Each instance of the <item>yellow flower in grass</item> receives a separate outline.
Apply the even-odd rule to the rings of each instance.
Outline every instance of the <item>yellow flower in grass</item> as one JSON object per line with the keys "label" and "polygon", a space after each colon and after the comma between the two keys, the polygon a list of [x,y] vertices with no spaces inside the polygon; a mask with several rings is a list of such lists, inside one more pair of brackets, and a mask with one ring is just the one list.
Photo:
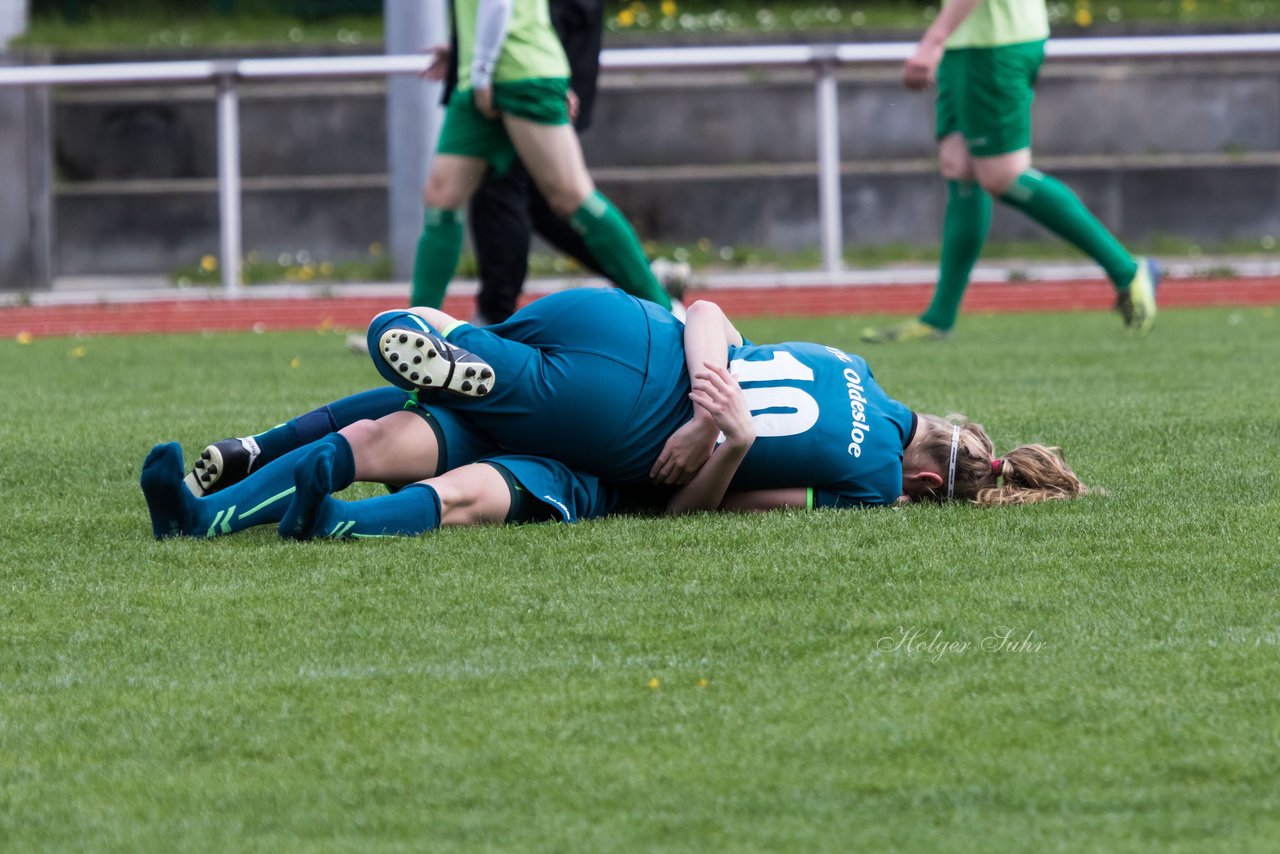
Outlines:
{"label": "yellow flower in grass", "polygon": [[299,368],[301,363],[300,359],[298,357],[294,357],[290,363],[290,367],[294,369]]}
{"label": "yellow flower in grass", "polygon": [[1189,15],[1194,14],[1197,10],[1197,4],[1196,0],[1180,0],[1180,10],[1185,15]]}
{"label": "yellow flower in grass", "polygon": [[218,262],[215,256],[211,255],[206,255],[201,258],[199,266],[202,272],[211,273],[217,270],[218,266]]}
{"label": "yellow flower in grass", "polygon": [[1089,0],[1077,0],[1074,20],[1077,26],[1084,27],[1089,27],[1093,22],[1093,16],[1090,5]]}
{"label": "yellow flower in grass", "polygon": [[703,677],[698,680],[697,685],[700,688],[706,688],[709,683],[707,678]]}
{"label": "yellow flower in grass", "polygon": [[617,16],[617,22],[620,27],[629,28],[635,24],[636,16],[632,10],[628,9],[622,9]]}
{"label": "yellow flower in grass", "polygon": [[656,677],[654,677],[649,680],[647,684],[650,689],[658,689],[660,686],[660,680]]}
{"label": "yellow flower in grass", "polygon": [[671,18],[676,16],[678,12],[678,8],[677,3],[672,0],[663,0],[660,7],[662,14],[666,17]]}
{"label": "yellow flower in grass", "polygon": [[80,345],[71,349],[68,354],[71,358],[80,359],[84,358],[87,352],[85,346]]}
{"label": "yellow flower in grass", "polygon": [[27,345],[31,344],[35,337],[29,332],[24,330],[19,332],[16,336],[16,342],[21,345]]}

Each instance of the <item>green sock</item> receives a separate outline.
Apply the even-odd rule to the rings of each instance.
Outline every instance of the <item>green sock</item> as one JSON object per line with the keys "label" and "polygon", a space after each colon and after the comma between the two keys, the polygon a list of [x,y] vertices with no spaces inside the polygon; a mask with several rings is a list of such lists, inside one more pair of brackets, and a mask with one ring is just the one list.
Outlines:
{"label": "green sock", "polygon": [[962,299],[968,284],[970,275],[983,247],[989,229],[992,206],[991,196],[975,182],[948,180],[948,202],[945,210],[938,282],[931,303],[919,320],[942,330],[950,330],[955,324]]}
{"label": "green sock", "polygon": [[670,299],[651,272],[638,237],[627,220],[598,189],[586,199],[570,219],[570,223],[578,233],[611,280],[629,294],[655,303],[668,310],[672,307]]}
{"label": "green sock", "polygon": [[1001,197],[1002,201],[1019,210],[1084,252],[1102,267],[1118,291],[1127,288],[1138,269],[1137,261],[1093,215],[1073,192],[1058,180],[1034,169],[1028,169],[1017,178]]}
{"label": "green sock", "polygon": [[423,232],[419,240],[414,263],[410,306],[423,306],[440,309],[447,288],[457,268],[463,243],[463,212],[447,209],[426,208]]}

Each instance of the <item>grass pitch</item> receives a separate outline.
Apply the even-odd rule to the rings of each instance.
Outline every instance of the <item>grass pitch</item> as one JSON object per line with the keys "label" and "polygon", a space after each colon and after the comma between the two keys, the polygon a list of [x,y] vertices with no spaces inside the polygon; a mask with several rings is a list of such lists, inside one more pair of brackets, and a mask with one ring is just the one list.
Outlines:
{"label": "grass pitch", "polygon": [[756,340],[811,339],[865,352],[889,392],[925,412],[963,411],[987,425],[1001,450],[1028,440],[1060,444],[1085,481],[1108,494],[1056,505],[981,511],[966,507],[610,520],[567,526],[449,530],[415,540],[304,544],[279,542],[271,528],[217,541],[152,541],[136,478],[152,443],[178,438],[190,454],[208,440],[263,427],[376,381],[374,370],[326,333],[0,341],[0,510],[0,846],[6,850],[1001,850],[1266,850],[1280,838],[1280,576],[1280,424],[1274,367],[1280,363],[1280,317],[1272,309],[1166,311],[1148,341],[1126,338],[1112,315],[965,316],[952,342],[871,350],[856,343],[864,319],[748,321],[743,329]]}

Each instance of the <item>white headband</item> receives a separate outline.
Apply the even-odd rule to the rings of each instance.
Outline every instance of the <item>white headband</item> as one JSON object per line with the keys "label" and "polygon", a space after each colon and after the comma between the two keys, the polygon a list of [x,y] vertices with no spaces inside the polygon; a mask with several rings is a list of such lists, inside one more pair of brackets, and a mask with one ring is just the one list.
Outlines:
{"label": "white headband", "polygon": [[961,427],[958,425],[954,425],[950,449],[950,457],[947,481],[947,500],[953,499],[956,465]]}

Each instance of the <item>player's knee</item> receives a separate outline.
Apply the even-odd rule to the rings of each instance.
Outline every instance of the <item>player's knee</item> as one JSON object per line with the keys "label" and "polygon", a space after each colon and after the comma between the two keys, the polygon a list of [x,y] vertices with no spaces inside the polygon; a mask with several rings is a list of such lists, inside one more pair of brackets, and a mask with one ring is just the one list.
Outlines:
{"label": "player's knee", "polygon": [[583,185],[576,182],[566,182],[550,188],[544,193],[549,206],[556,215],[563,218],[569,218],[578,210],[595,189],[590,183]]}
{"label": "player's knee", "polygon": [[433,172],[426,183],[423,193],[423,203],[426,208],[459,210],[464,207],[468,193],[468,189],[462,182],[455,180],[454,176]]}
{"label": "player's knee", "polygon": [[977,176],[978,183],[985,191],[995,197],[1002,196],[1014,182],[1018,176],[1016,172],[1012,173],[1002,170],[986,172]]}
{"label": "player's knee", "polygon": [[386,428],[378,421],[364,419],[350,424],[338,431],[350,444],[354,452],[367,452],[376,450],[380,443],[385,441],[387,434]]}

